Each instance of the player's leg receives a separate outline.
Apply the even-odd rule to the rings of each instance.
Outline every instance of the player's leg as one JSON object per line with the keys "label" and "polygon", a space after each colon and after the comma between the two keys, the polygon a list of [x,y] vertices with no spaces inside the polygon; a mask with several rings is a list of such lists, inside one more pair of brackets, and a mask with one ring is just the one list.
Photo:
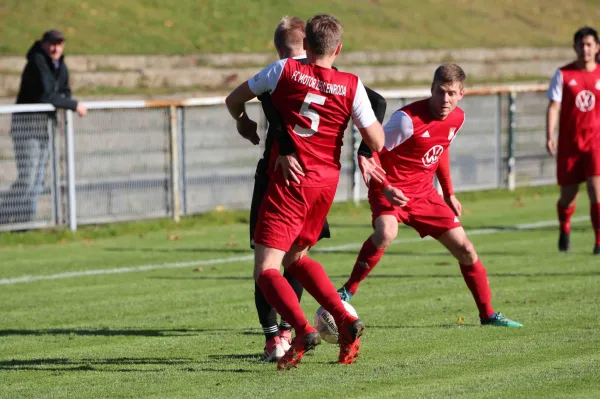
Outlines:
{"label": "player's leg", "polygon": [[579,184],[566,184],[560,186],[560,196],[557,205],[557,212],[560,225],[560,230],[558,246],[559,251],[568,251],[570,248],[570,233],[571,229],[570,222],[572,216],[576,208],[576,201],[579,188]]}
{"label": "player's leg", "polygon": [[600,254],[600,176],[592,176],[587,179],[587,186],[590,203],[590,210],[591,220],[595,235],[595,243],[593,252],[595,255]]}
{"label": "player's leg", "polygon": [[595,235],[595,243],[593,253],[596,254],[600,254],[600,144],[594,143],[590,151],[585,154],[585,172],[588,194],[590,201],[590,212],[592,224]]}
{"label": "player's leg", "polygon": [[[265,361],[275,361],[282,357],[285,352],[286,348],[282,347],[279,336],[279,331],[277,323],[277,312],[267,301],[257,283],[255,282],[254,296],[255,304],[258,316],[265,338],[264,352],[262,358]],[[254,250],[254,233],[257,223],[260,206],[267,190],[269,182],[269,178],[267,174],[259,171],[260,165],[260,161],[255,175],[253,192],[250,213],[249,229],[250,235],[250,247]]]}
{"label": "player's leg", "polygon": [[449,230],[437,237],[438,241],[446,247],[459,262],[461,272],[466,284],[471,292],[478,308],[480,319],[482,324],[497,326],[514,327],[521,327],[522,325],[505,317],[499,312],[495,312],[491,303],[491,293],[486,270],[479,258],[473,245],[467,237],[464,230],[461,226]]}
{"label": "player's leg", "polygon": [[254,277],[268,301],[286,321],[290,323],[296,332],[296,337],[291,349],[278,361],[278,369],[286,369],[297,366],[305,352],[312,349],[320,343],[320,336],[307,320],[305,316],[294,291],[287,281],[281,274],[279,269],[284,257],[284,251],[256,244]]}
{"label": "player's leg", "polygon": [[575,211],[576,201],[580,183],[585,181],[584,157],[579,150],[559,148],[557,156],[557,181],[560,188],[560,196],[557,205],[557,209],[558,219],[560,224],[559,239],[558,245],[559,251],[568,251],[570,247],[570,229],[571,231],[570,221],[572,216]]}
{"label": "player's leg", "polygon": [[398,221],[395,215],[385,214],[377,217],[375,221],[375,231],[363,244],[357,258],[350,276],[346,283],[338,291],[341,298],[348,302],[357,291],[360,284],[376,266],[382,257],[386,249],[396,237],[398,232]]}
{"label": "player's leg", "polygon": [[338,327],[340,348],[340,356],[337,360],[341,363],[352,363],[359,350],[359,338],[364,328],[364,324],[346,310],[333,284],[321,264],[307,255],[308,248],[315,245],[320,234],[327,214],[333,201],[337,184],[330,187],[312,188],[305,188],[306,198],[312,205],[309,209],[305,223],[302,229],[290,251],[289,264],[284,263],[284,267],[298,280],[309,294],[332,315]]}

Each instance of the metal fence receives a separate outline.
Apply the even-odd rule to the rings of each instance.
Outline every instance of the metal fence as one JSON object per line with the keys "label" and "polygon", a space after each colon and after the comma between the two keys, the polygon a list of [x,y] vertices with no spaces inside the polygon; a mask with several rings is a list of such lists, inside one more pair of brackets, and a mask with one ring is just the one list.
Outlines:
{"label": "metal fence", "polygon": [[[224,97],[170,102],[125,101],[121,102],[87,102],[88,115],[81,119],[70,111],[57,111],[47,104],[0,106],[0,231],[62,226],[75,230],[77,225],[159,217],[171,217],[178,220],[180,216],[200,213],[220,208],[249,208],[256,164],[263,152],[262,144],[256,147],[239,137],[224,105]],[[467,115],[466,121],[450,150],[453,182],[456,191],[463,191],[551,183],[554,178],[554,162],[545,152],[545,109],[544,86],[517,86],[509,88],[468,90],[461,104]],[[355,151],[359,143],[359,134],[350,125],[344,137],[341,178],[335,201],[366,199],[366,191],[356,167]],[[387,118],[397,109],[414,100],[427,97],[429,90],[382,91],[388,102]],[[249,116],[258,121],[264,140],[265,122],[258,103],[248,105]]]}

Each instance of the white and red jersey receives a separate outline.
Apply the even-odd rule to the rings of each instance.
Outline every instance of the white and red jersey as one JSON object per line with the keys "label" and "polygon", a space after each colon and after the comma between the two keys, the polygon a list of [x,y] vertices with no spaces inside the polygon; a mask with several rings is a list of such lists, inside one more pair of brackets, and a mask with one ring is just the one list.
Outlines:
{"label": "white and red jersey", "polygon": [[547,96],[550,100],[561,103],[558,146],[559,150],[587,150],[590,145],[595,145],[600,138],[600,64],[597,64],[594,71],[579,70],[574,62],[558,69],[551,81]]}
{"label": "white and red jersey", "polygon": [[283,59],[270,65],[248,81],[249,87],[256,96],[269,91],[275,107],[281,115],[296,147],[296,152],[305,174],[300,185],[308,187],[327,186],[339,182],[340,158],[343,136],[350,118],[360,128],[367,127],[377,121],[362,83],[358,77],[352,74],[321,67],[313,64],[305,64],[293,59]]}
{"label": "white and red jersey", "polygon": [[[385,135],[385,146],[379,157],[388,181],[392,186],[401,190],[410,198],[421,198],[436,192],[433,183],[433,178],[439,164],[439,159],[452,143],[463,124],[465,119],[464,111],[457,107],[443,120],[434,119],[429,108],[429,98],[408,105],[395,112],[384,127]],[[376,185],[372,185],[372,190],[381,190]]]}

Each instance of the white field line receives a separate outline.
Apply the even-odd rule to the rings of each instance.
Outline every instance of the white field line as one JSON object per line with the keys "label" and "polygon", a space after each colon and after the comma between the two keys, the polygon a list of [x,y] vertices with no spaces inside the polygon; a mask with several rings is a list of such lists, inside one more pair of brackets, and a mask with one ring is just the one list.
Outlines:
{"label": "white field line", "polygon": [[[141,272],[153,270],[182,268],[227,263],[251,261],[254,256],[250,253],[249,255],[224,258],[217,258],[186,262],[168,263],[107,269],[87,270],[77,271],[48,275],[27,275],[19,277],[0,279],[0,285],[11,285],[21,283],[29,283],[37,281],[62,279],[87,276]],[[499,228],[493,228],[469,230],[467,234],[471,236],[476,235],[483,235],[509,231],[530,230],[543,227],[554,226],[558,224],[556,220],[543,221]],[[342,245],[320,248],[316,248],[312,251],[325,253],[362,247],[363,242],[356,242]],[[392,244],[412,243],[422,241],[418,236],[413,238],[397,239]],[[572,222],[588,221],[590,217],[577,217],[572,219]]]}

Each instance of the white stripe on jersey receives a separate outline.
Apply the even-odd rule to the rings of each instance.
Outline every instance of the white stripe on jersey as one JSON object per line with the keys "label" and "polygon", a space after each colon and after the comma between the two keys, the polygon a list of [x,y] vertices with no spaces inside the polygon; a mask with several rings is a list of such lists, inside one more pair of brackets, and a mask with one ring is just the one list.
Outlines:
{"label": "white stripe on jersey", "polygon": [[272,93],[276,88],[287,61],[287,59],[283,59],[274,62],[262,70],[252,78],[248,80],[249,87],[254,94],[258,96],[264,93]]}
{"label": "white stripe on jersey", "polygon": [[546,94],[547,98],[555,102],[562,103],[563,85],[563,78],[562,73],[559,68],[554,75],[552,79],[548,90]]}
{"label": "white stripe on jersey", "polygon": [[384,127],[385,139],[385,148],[389,151],[391,151],[398,146],[410,138],[414,133],[414,129],[413,122],[410,116],[400,109],[399,111],[394,112],[389,120]]}
{"label": "white stripe on jersey", "polygon": [[368,127],[377,121],[377,120],[362,81],[358,77],[355,96],[353,101],[352,114],[352,119],[357,128],[364,128]]}

